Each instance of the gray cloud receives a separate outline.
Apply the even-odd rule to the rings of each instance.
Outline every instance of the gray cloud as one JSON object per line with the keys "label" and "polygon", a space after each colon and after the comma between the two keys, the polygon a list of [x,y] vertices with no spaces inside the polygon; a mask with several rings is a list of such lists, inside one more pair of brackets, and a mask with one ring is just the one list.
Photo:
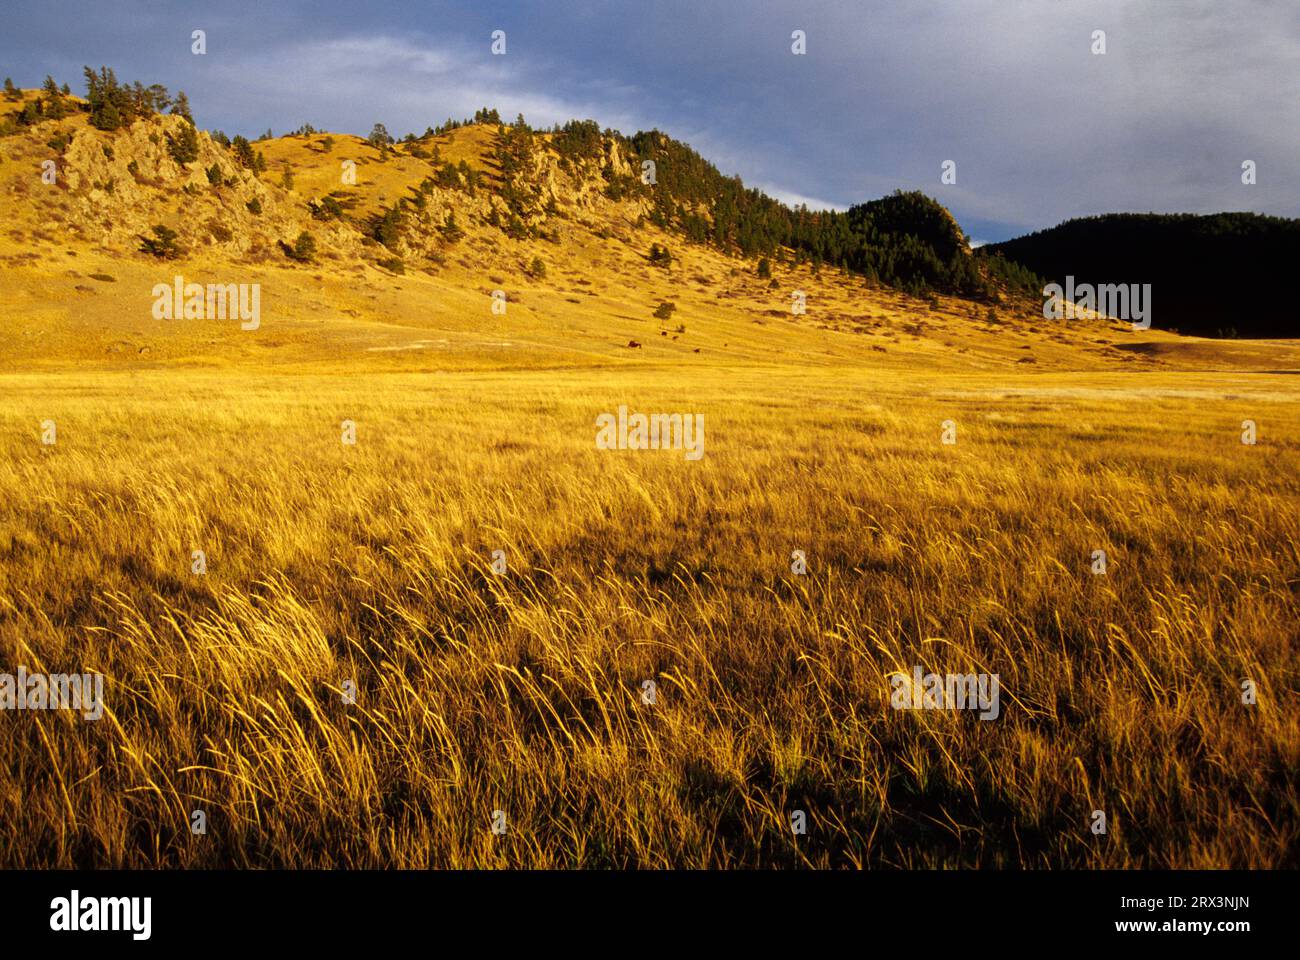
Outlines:
{"label": "gray cloud", "polygon": [[[203,124],[248,134],[305,123],[364,134],[376,120],[400,134],[489,105],[540,125],[587,115],[626,132],[656,126],[690,143],[719,166],[788,201],[843,207],[899,188],[924,190],[949,205],[971,234],[990,241],[1073,216],[1119,210],[1208,212],[1228,208],[1300,216],[1300,21],[1291,0],[895,0],[871,2],[661,0],[634,5],[555,0],[546,4],[235,4],[221,8],[129,2],[113,8],[59,3],[13,11],[0,51],[20,82],[35,83],[48,71],[72,80],[83,62],[113,63],[121,76],[186,88]],[[188,31],[198,25],[209,31],[209,57],[189,56]],[[488,56],[489,33],[499,27],[509,34],[507,57]],[[1247,158],[1259,163],[1259,185],[1240,185],[1240,164]],[[1106,30],[1108,53],[1095,57],[1089,50],[1092,30]],[[793,29],[808,33],[807,56],[790,54]],[[958,184],[940,184],[942,161],[957,162]]]}

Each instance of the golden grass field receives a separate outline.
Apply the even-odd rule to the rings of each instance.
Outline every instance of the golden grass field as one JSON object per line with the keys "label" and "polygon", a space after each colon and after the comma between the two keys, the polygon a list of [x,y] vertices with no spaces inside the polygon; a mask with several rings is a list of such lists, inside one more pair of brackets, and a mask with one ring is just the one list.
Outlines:
{"label": "golden grass field", "polygon": [[[1294,866],[1297,846],[1296,646],[1300,461],[1296,396],[1285,376],[1224,377],[1111,374],[965,378],[757,367],[694,373],[292,375],[152,372],[4,376],[0,640],[5,663],[104,672],[108,710],[97,724],[69,714],[3,716],[2,849],[6,865],[221,866]],[[676,452],[595,451],[593,414],[619,404],[706,413],[707,456],[693,464]],[[988,724],[967,713],[889,710],[887,674],[917,664],[938,671],[999,673],[1004,715]],[[41,447],[34,424],[58,409],[58,445]],[[1263,425],[1254,448],[1237,439],[1244,415]],[[1106,577],[1091,574],[1088,557],[1100,547],[1112,558]],[[1091,810],[1109,811],[1108,836],[1088,832]],[[192,809],[208,812],[207,836],[187,832]],[[1258,682],[1258,705],[1240,704],[1241,679]],[[958,422],[958,444],[939,444],[941,420]],[[808,835],[791,836],[791,810],[807,811]],[[339,442],[343,417],[357,421],[357,446]],[[190,574],[191,550],[206,550],[208,575]],[[807,552],[807,576],[790,573],[793,549]],[[506,551],[507,576],[491,574],[492,550]],[[492,810],[508,813],[507,835],[491,833]],[[357,704],[343,705],[340,684],[355,678]],[[640,701],[645,678],[659,687],[653,707]]]}
{"label": "golden grass field", "polygon": [[[1300,353],[1292,342],[1214,343],[1105,322],[1048,323],[1025,305],[988,324],[986,307],[944,297],[936,308],[838,275],[778,264],[770,286],[746,263],[637,227],[619,210],[571,219],[559,243],[514,242],[474,229],[441,267],[397,277],[342,254],[297,269],[201,248],[174,264],[63,232],[55,215],[85,217],[68,197],[33,213],[31,193],[12,186],[19,207],[0,251],[6,278],[0,370],[0,668],[104,673],[106,714],[94,723],[68,712],[0,713],[0,865],[8,867],[1299,867]],[[250,334],[231,321],[153,321],[149,288],[175,274],[263,284],[263,326]],[[624,404],[636,411],[705,414],[707,453],[596,450],[596,416]],[[890,673],[998,673],[1002,716],[890,709]],[[671,241],[679,259],[668,273],[643,262],[653,238]],[[488,296],[499,285],[511,295],[508,315],[491,315]],[[789,291],[810,291],[808,315],[790,316]],[[661,298],[679,306],[667,325],[650,315]],[[534,255],[549,261],[545,280],[524,275]],[[1240,442],[1244,419],[1259,424],[1256,445]],[[207,834],[189,832],[193,810],[206,811]],[[341,443],[341,421],[356,422],[356,446]],[[1090,831],[1093,810],[1108,814],[1104,837]],[[1096,549],[1110,557],[1104,577],[1090,570]],[[957,444],[940,443],[943,421],[956,422]],[[791,572],[792,551],[806,552],[807,575]],[[43,420],[57,422],[57,443],[42,444]],[[205,551],[207,574],[191,573],[192,551]],[[807,813],[807,834],[791,832],[793,810]],[[1242,704],[1242,681],[1256,683],[1258,703]]]}

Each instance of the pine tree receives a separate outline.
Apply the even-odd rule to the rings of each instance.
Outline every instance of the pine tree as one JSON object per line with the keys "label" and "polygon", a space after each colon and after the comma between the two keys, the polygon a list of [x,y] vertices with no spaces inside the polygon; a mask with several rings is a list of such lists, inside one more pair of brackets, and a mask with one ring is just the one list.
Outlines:
{"label": "pine tree", "polygon": [[169,132],[166,136],[169,154],[178,164],[185,165],[197,159],[199,155],[199,145],[196,131],[193,125],[187,121],[180,125],[179,132],[175,136]]}
{"label": "pine tree", "polygon": [[68,109],[64,96],[52,76],[47,75],[43,88],[44,95],[43,100],[43,111],[46,118],[53,119],[60,119],[67,115]]}
{"label": "pine tree", "polygon": [[232,148],[236,162],[246,169],[256,170],[257,162],[256,157],[248,140],[242,136],[238,135],[232,141]]}
{"label": "pine tree", "polygon": [[17,121],[20,125],[29,126],[36,124],[42,119],[41,112],[41,101],[36,100],[32,101],[28,101],[18,115]]}
{"label": "pine tree", "polygon": [[134,118],[132,100],[129,91],[119,86],[112,68],[102,67],[98,74],[86,65],[84,72],[87,84],[87,99],[89,107],[91,124],[100,130],[114,130],[130,123]]}
{"label": "pine tree", "polygon": [[190,125],[194,125],[194,121],[192,115],[188,99],[184,91],[178,91],[174,104],[172,105],[171,114],[183,117],[188,121]]}
{"label": "pine tree", "polygon": [[6,77],[4,81],[4,92],[5,98],[11,101],[16,101],[22,99],[22,93],[14,84],[11,78]]}
{"label": "pine tree", "polygon": [[92,114],[102,98],[98,76],[89,66],[85,66],[83,72],[87,87],[87,101]]}
{"label": "pine tree", "polygon": [[[159,84],[152,84],[145,90],[145,100],[148,111],[155,114],[164,112],[172,103],[167,88]],[[188,104],[184,115],[188,118]]]}
{"label": "pine tree", "polygon": [[92,117],[91,124],[100,129],[109,131],[119,129],[123,124],[123,120],[117,107],[113,102],[109,101],[104,103],[101,107]]}

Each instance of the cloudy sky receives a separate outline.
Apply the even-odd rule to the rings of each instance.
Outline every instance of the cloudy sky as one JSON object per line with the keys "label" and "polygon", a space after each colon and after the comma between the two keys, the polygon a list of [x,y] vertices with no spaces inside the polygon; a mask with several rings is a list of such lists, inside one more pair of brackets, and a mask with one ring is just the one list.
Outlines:
{"label": "cloudy sky", "polygon": [[[487,105],[540,126],[586,116],[627,133],[657,127],[691,144],[720,168],[789,202],[840,208],[899,189],[921,189],[949,206],[976,241],[997,241],[1080,215],[1116,211],[1208,212],[1237,209],[1300,217],[1300,7],[1295,0],[643,0],[537,0],[530,2],[383,0],[71,3],[50,0],[7,7],[0,39],[0,71],[27,87],[51,73],[83,93],[82,65],[109,64],[120,77],[186,90],[200,126],[249,135],[301,126],[364,134],[379,120],[397,137]],[[191,31],[206,30],[207,55],[191,54]],[[1242,161],[1256,161],[1258,184],[1241,184]],[[506,55],[490,54],[492,31],[506,31]],[[791,53],[793,30],[806,32],[806,56]],[[956,184],[939,181],[945,160],[956,162]],[[1092,53],[1095,30],[1105,30],[1106,54]]]}

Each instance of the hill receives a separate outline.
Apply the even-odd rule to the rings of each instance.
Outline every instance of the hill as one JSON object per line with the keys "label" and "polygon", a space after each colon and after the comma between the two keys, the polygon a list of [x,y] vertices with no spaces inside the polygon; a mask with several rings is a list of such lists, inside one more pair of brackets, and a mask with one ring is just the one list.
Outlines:
{"label": "hill", "polygon": [[[1045,323],[1034,285],[998,258],[975,257],[950,212],[923,195],[898,193],[839,213],[791,209],[723,174],[688,147],[657,131],[626,136],[584,120],[537,132],[520,119],[504,125],[493,110],[395,141],[380,129],[369,138],[312,130],[253,141],[193,127],[187,100],[156,85],[121,85],[107,68],[87,73],[87,98],[62,93],[51,78],[43,91],[13,91],[0,112],[0,209],[9,225],[0,247],[11,290],[2,307],[12,337],[0,363],[25,366],[273,363],[279,366],[335,362],[370,369],[784,360],[824,363],[852,359],[976,370],[1014,365],[1152,367],[1169,362],[1259,364],[1249,351],[1208,356],[1155,331],[1136,338],[1129,326],[1104,320]],[[263,322],[255,337],[228,322],[199,319],[182,324],[152,316],[154,285],[180,275],[193,282],[259,284]]]}
{"label": "hill", "polygon": [[1287,338],[1300,337],[1300,321],[1279,305],[1276,285],[1300,260],[1300,221],[1241,212],[1206,215],[1176,214],[1113,214],[1065,221],[1061,225],[988,247],[990,251],[1063,285],[1068,274],[1078,283],[1151,283],[1153,307],[1152,326],[1162,329],[1210,337]]}

